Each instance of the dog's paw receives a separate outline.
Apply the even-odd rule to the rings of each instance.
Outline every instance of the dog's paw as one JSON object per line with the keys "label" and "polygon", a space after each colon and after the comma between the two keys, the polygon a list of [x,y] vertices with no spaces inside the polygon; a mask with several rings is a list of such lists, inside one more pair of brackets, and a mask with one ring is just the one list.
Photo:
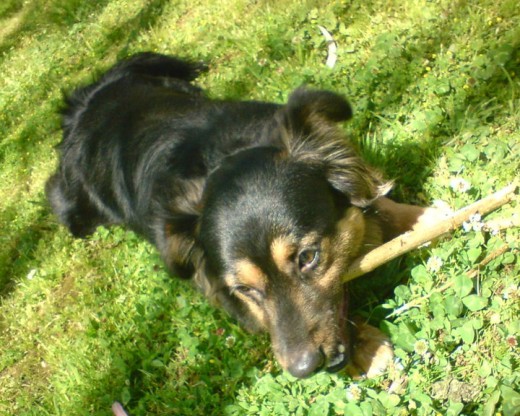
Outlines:
{"label": "dog's paw", "polygon": [[356,340],[353,353],[352,362],[347,369],[348,374],[355,378],[363,376],[370,378],[376,377],[384,373],[387,368],[392,361],[394,356],[392,344],[387,336],[378,329],[365,323],[355,323],[356,333]]}

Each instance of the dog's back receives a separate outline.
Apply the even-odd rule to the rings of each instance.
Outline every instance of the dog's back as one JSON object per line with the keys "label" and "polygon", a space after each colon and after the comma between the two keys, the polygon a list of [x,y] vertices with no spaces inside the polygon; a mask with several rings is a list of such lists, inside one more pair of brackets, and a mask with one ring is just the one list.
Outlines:
{"label": "dog's back", "polygon": [[99,81],[75,91],[67,100],[67,105],[63,112],[63,140],[59,147],[61,160],[57,173],[50,178],[46,187],[47,196],[55,213],[76,237],[84,237],[93,232],[98,225],[121,223],[142,234],[155,244],[160,245],[162,230],[158,231],[152,222],[162,215],[170,218],[176,207],[189,212],[195,204],[191,201],[180,201],[178,197],[187,196],[186,187],[193,190],[223,158],[241,149],[260,145],[262,141],[272,139],[263,135],[264,128],[274,121],[273,116],[279,106],[275,104],[249,101],[213,100],[207,99],[201,89],[191,83],[207,67],[158,54],[142,53],[121,62],[104,74]]}
{"label": "dog's back", "polygon": [[124,79],[131,82],[145,83],[162,87],[167,87],[182,93],[197,94],[201,92],[199,88],[189,83],[199,76],[199,74],[207,69],[206,65],[188,62],[172,57],[154,53],[145,52],[133,56],[120,62],[103,75],[101,79],[97,82],[75,90],[66,100],[66,108],[62,111],[63,117],[64,143],[68,140],[70,134],[81,118],[82,114],[96,94],[114,84]]}
{"label": "dog's back", "polygon": [[[54,212],[75,236],[82,237],[92,233],[99,224],[125,222],[125,215],[132,214],[131,200],[125,178],[121,177],[119,182],[114,180],[113,174],[118,167],[123,168],[118,140],[125,140],[133,136],[121,137],[125,132],[125,126],[134,116],[139,118],[139,96],[143,98],[153,90],[160,91],[182,96],[202,96],[201,90],[189,83],[207,68],[203,65],[186,62],[176,58],[152,53],[141,53],[121,62],[103,75],[99,81],[76,90],[66,99],[66,108],[62,111],[63,119],[63,140],[59,147],[61,154],[61,163],[56,174],[51,177],[46,186],[46,193]],[[130,112],[132,106],[136,107],[135,114],[122,115],[122,105]],[[111,196],[102,200],[98,197],[100,192]],[[106,153],[102,158],[93,156],[100,152]],[[95,183],[98,189],[91,187]],[[128,166],[129,159],[124,164]]]}

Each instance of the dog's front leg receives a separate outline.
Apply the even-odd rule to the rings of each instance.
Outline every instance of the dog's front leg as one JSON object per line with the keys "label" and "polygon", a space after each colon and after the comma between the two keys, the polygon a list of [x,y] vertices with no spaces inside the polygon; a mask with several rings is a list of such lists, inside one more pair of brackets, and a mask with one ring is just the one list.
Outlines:
{"label": "dog's front leg", "polygon": [[366,323],[359,318],[352,319],[353,353],[351,363],[347,366],[346,371],[351,377],[356,378],[363,376],[370,378],[376,377],[384,373],[387,368],[392,361],[394,356],[393,349],[390,339],[380,330]]}

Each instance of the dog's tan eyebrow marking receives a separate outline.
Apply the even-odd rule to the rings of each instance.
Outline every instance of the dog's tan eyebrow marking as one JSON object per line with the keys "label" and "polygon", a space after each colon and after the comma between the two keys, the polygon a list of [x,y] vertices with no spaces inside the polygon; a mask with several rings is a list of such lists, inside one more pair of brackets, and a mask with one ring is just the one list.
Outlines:
{"label": "dog's tan eyebrow marking", "polygon": [[321,245],[322,251],[322,260],[327,268],[323,275],[322,275],[317,284],[325,289],[340,279],[342,274],[348,265],[352,258],[356,256],[361,246],[365,231],[365,223],[361,211],[357,208],[349,208],[345,213],[343,218],[337,223],[335,236],[324,238]]}
{"label": "dog's tan eyebrow marking", "polygon": [[318,243],[320,239],[317,233],[315,232],[310,232],[301,239],[301,245],[305,247],[305,246],[312,245]]}
{"label": "dog's tan eyebrow marking", "polygon": [[296,248],[291,238],[287,237],[276,237],[271,243],[270,247],[271,255],[277,268],[281,271],[286,270],[289,262],[291,261],[291,257],[295,255]]}
{"label": "dog's tan eyebrow marking", "polygon": [[239,259],[235,264],[235,284],[241,284],[246,285],[261,291],[265,291],[268,281],[267,276],[263,273],[261,269],[249,260],[247,259]]}

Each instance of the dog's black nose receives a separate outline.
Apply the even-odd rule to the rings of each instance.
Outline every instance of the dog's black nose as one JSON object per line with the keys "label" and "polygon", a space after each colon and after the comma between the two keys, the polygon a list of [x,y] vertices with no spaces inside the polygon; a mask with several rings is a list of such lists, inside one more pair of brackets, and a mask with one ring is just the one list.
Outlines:
{"label": "dog's black nose", "polygon": [[295,377],[299,378],[303,378],[307,377],[311,375],[322,367],[325,361],[325,358],[322,352],[318,349],[316,350],[307,350],[300,353],[288,367],[288,371]]}

